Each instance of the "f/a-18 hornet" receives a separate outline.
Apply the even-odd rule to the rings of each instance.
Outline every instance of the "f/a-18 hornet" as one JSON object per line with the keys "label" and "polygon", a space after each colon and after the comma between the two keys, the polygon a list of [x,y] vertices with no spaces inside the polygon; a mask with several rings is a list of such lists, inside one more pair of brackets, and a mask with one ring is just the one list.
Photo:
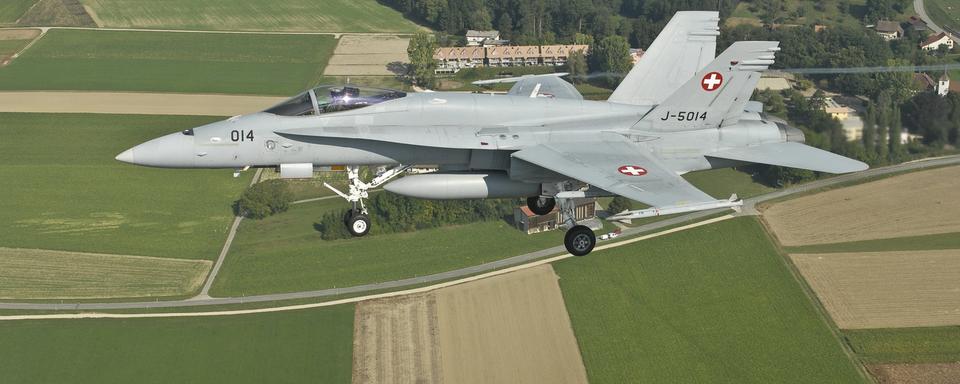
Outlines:
{"label": "f/a-18 hornet", "polygon": [[[527,198],[528,209],[537,214],[549,214],[557,205],[566,228],[565,246],[572,255],[587,255],[597,243],[593,230],[576,223],[574,198],[620,195],[651,206],[647,209],[617,213],[607,220],[622,220],[711,209],[739,207],[743,203],[735,195],[719,201],[691,185],[680,176],[689,172],[758,163],[842,174],[868,169],[864,163],[804,145],[804,133],[763,112],[761,103],[749,101],[763,71],[773,64],[780,42],[756,41],[736,42],[714,59],[719,18],[716,12],[678,12],[607,101],[587,101],[572,85],[553,74],[487,81],[516,83],[506,95],[438,92],[409,93],[352,86],[320,86],[264,111],[236,117],[160,137],[127,150],[116,157],[120,161],[147,166],[177,168],[222,168],[277,167],[283,178],[313,177],[314,166],[346,165],[349,188],[345,193],[328,186],[354,206],[344,221],[353,235],[364,236],[371,227],[364,203],[370,189],[382,185],[416,165],[439,167],[436,173],[408,175],[386,184],[385,189],[402,195],[430,199]],[[381,166],[383,171],[369,181],[360,180],[359,166]]]}

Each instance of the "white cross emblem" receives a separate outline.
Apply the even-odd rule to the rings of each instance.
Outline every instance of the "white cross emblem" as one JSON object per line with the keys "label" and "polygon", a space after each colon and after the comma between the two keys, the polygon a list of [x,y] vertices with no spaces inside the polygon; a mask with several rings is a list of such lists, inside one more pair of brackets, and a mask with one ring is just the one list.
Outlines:
{"label": "white cross emblem", "polygon": [[722,85],[723,81],[723,77],[720,73],[716,72],[711,72],[704,76],[702,80],[702,88],[707,91],[713,91],[717,89]]}
{"label": "white cross emblem", "polygon": [[647,170],[641,167],[631,165],[627,166],[622,166],[618,168],[618,172],[624,175],[631,176],[642,176],[647,174]]}

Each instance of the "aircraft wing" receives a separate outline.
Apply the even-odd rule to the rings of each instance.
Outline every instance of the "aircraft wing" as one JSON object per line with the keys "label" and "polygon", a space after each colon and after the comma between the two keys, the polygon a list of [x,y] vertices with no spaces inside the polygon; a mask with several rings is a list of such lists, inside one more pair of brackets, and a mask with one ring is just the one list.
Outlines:
{"label": "aircraft wing", "polygon": [[550,74],[536,75],[477,81],[473,82],[474,85],[483,85],[503,83],[516,83],[507,94],[509,95],[534,98],[539,97],[548,97],[578,100],[582,100],[583,96],[572,84],[560,78],[561,77],[567,75],[567,73],[552,73]]}
{"label": "aircraft wing", "polygon": [[706,154],[706,156],[747,162],[775,165],[838,174],[862,171],[870,168],[865,163],[800,143],[792,142],[785,142],[781,143],[771,143],[741,148],[728,149]]}
{"label": "aircraft wing", "polygon": [[644,148],[621,138],[590,145],[582,143],[544,144],[522,150],[511,154],[515,158],[520,159],[610,192],[635,200],[654,207],[671,207],[695,205],[717,201],[714,198],[699,190],[660,162]]}

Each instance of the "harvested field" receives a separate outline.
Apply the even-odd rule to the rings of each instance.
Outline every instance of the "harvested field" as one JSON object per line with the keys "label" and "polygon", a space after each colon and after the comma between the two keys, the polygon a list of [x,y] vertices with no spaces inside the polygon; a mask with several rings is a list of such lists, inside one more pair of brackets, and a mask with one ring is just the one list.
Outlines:
{"label": "harvested field", "polygon": [[206,116],[232,116],[260,111],[283,101],[284,97],[224,95],[178,94],[152,93],[41,91],[29,91],[27,92],[0,92],[0,112],[61,113],[141,114],[155,115]]}
{"label": "harvested field", "polygon": [[536,267],[437,291],[439,326],[444,382],[465,384],[474,383],[587,383],[587,377],[558,283],[558,278],[550,265]]}
{"label": "harvested field", "polygon": [[340,39],[336,49],[324,71],[324,75],[331,76],[365,75],[370,76],[390,76],[396,74],[388,69],[388,65],[392,63],[404,63],[408,61],[407,50],[409,39],[396,36],[343,35]]}
{"label": "harvested field", "polygon": [[960,363],[950,363],[946,364],[886,364],[868,365],[867,368],[879,384],[955,384],[960,382]]}
{"label": "harvested field", "polygon": [[353,383],[409,383],[428,384],[441,382],[440,352],[437,323],[437,300],[433,293],[364,302],[357,304],[354,328],[354,363]]}
{"label": "harvested field", "polygon": [[796,246],[847,242],[960,232],[960,199],[955,198],[960,187],[960,167],[950,167],[900,175],[869,183],[838,189],[777,203],[764,210],[763,218],[783,246]]}
{"label": "harvested field", "polygon": [[14,29],[12,30],[0,30],[0,41],[11,40],[31,40],[35,38],[41,34],[41,30],[37,29]]}
{"label": "harvested field", "polygon": [[438,290],[427,294],[371,301],[358,304],[355,320],[354,361],[354,383],[574,383],[587,383],[586,374],[552,266],[545,265]]}
{"label": "harvested field", "polygon": [[931,251],[911,251],[821,254],[794,254],[790,257],[813,289],[839,328],[846,329],[921,327],[960,325],[960,250],[935,250]]}
{"label": "harvested field", "polygon": [[205,260],[187,260],[134,256],[96,254],[55,251],[0,248],[0,299],[77,299],[184,295],[199,289],[212,263]]}

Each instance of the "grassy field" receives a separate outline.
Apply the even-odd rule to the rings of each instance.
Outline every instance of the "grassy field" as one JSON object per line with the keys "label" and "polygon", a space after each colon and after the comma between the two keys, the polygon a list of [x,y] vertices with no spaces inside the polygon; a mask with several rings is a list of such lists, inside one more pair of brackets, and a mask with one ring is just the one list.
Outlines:
{"label": "grassy field", "polygon": [[0,322],[0,337],[5,348],[0,348],[0,370],[6,383],[300,383],[304,382],[351,383],[353,305],[326,308],[254,315],[185,318],[69,320]]}
{"label": "grassy field", "polygon": [[75,299],[141,297],[162,297],[183,296],[198,291],[212,265],[209,260],[190,260],[150,257],[94,254],[56,251],[0,248],[0,299]]}
{"label": "grassy field", "polygon": [[[777,13],[778,23],[784,24],[807,25],[819,24],[832,25],[845,24],[851,26],[860,25],[860,19],[865,11],[865,0],[851,0],[844,3],[849,5],[849,14],[846,10],[842,12],[835,2],[827,3],[823,9],[818,9],[813,2],[801,1],[795,1],[783,2],[781,10]],[[764,11],[760,8],[759,1],[741,1],[727,22],[728,26],[746,23],[756,24],[760,22],[760,16]]]}
{"label": "grassy field", "polygon": [[398,12],[373,0],[326,0],[322,1],[292,0],[277,2],[266,0],[211,0],[199,2],[190,0],[151,1],[147,0],[81,0],[85,5],[89,5],[107,27],[221,30],[305,31],[342,32],[414,32],[419,29],[417,25],[406,19]]}
{"label": "grassy field", "polygon": [[27,10],[32,5],[37,1],[35,0],[5,0],[0,3],[0,25],[9,24],[14,24]]}
{"label": "grassy field", "polygon": [[951,29],[954,31],[960,31],[960,1],[952,0],[924,0],[924,6],[927,13],[934,21],[938,25],[944,28]]}
{"label": "grassy field", "polygon": [[4,58],[13,54],[14,54],[20,50],[30,42],[30,40],[0,40],[0,58]]}
{"label": "grassy field", "polygon": [[845,331],[844,336],[848,343],[857,355],[866,363],[927,363],[956,362],[960,361],[960,327],[932,327],[928,328],[883,329]]}
{"label": "grassy field", "polygon": [[345,209],[348,204],[338,198],[294,206],[290,211],[262,220],[244,220],[230,253],[210,293],[215,296],[234,296],[342,287],[426,275],[479,264],[562,244],[563,230],[528,236],[503,221],[488,222],[394,234],[380,234],[358,239],[323,241],[314,226],[323,214],[332,209]]}
{"label": "grassy field", "polygon": [[751,218],[741,218],[625,247],[559,262],[555,266],[591,383],[656,382],[769,383],[861,383],[865,381],[791,273],[758,222]]}
{"label": "grassy field", "polygon": [[291,95],[316,84],[337,41],[330,36],[321,36],[134,32],[71,30],[52,30],[14,62],[0,70],[0,90],[92,90]]}
{"label": "grassy field", "polygon": [[170,170],[139,167],[116,162],[113,157],[123,150],[155,137],[212,121],[212,118],[192,117],[31,114],[0,114],[0,179],[4,180],[0,193],[0,247],[35,248],[84,252],[200,259],[214,259],[219,252],[232,219],[231,205],[250,180],[250,172],[233,179],[230,170]]}

